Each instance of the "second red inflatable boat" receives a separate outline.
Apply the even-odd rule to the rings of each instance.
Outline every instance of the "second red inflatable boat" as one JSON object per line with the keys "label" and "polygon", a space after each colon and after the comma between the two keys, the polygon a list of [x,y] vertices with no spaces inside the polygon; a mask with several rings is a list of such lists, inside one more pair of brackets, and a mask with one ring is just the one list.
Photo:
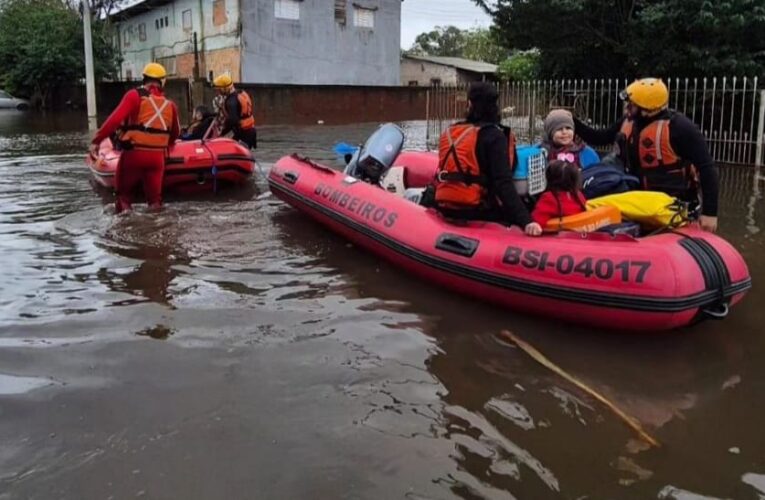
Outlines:
{"label": "second red inflatable boat", "polygon": [[[177,142],[168,152],[163,180],[163,192],[196,193],[202,191],[211,191],[228,186],[242,184],[246,182],[253,176],[255,161],[249,149],[236,141],[224,137],[203,141],[198,140]],[[110,138],[101,143],[97,158],[87,157],[86,162],[97,184],[113,189],[120,152],[114,148]]]}
{"label": "second red inflatable boat", "polygon": [[[583,234],[567,232],[535,238],[525,236],[521,230],[493,223],[476,222],[459,224],[446,220],[435,211],[419,205],[383,188],[293,154],[279,160],[269,173],[269,186],[276,196],[362,247],[427,280],[479,299],[496,303],[516,310],[578,323],[617,329],[640,330],[665,330],[684,326],[705,318],[721,318],[742,298],[751,285],[748,269],[741,255],[721,237],[693,228],[640,238],[602,233]],[[434,176],[437,160],[434,154],[423,152],[402,152],[393,164],[402,168],[405,187],[424,187]]]}

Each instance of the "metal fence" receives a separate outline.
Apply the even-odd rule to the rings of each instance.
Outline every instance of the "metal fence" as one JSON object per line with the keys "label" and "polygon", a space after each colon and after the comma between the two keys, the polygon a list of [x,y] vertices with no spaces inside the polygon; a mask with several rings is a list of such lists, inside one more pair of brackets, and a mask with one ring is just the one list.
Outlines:
{"label": "metal fence", "polygon": [[[757,78],[737,77],[707,78],[669,78],[665,80],[670,91],[670,107],[683,113],[698,125],[708,142],[711,154],[718,163],[761,165],[765,162],[763,147],[765,140],[765,92]],[[520,141],[532,143],[541,139],[543,119],[551,108],[566,108],[595,127],[606,127],[614,123],[622,114],[622,103],[618,97],[619,92],[630,82],[625,79],[587,79],[583,80],[548,80],[498,83],[503,122],[511,126]],[[427,102],[427,142],[429,147],[435,147],[441,132],[449,125],[463,116],[466,108],[466,85],[454,87],[433,87],[429,90]]]}

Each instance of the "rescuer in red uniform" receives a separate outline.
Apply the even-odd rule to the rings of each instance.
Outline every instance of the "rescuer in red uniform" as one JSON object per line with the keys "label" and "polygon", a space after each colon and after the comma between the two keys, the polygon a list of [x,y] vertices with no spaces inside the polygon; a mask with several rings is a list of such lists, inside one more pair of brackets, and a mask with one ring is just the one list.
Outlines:
{"label": "rescuer in red uniform", "polygon": [[143,184],[143,189],[149,208],[156,209],[161,207],[161,193],[165,159],[168,148],[174,144],[180,133],[177,109],[174,103],[164,96],[163,89],[166,77],[165,67],[157,63],[148,63],[143,70],[143,85],[127,92],[118,106],[94,136],[91,146],[91,154],[95,156],[102,141],[116,133],[115,147],[122,150],[116,173],[115,186],[117,197],[115,208],[117,213],[131,209],[134,195],[139,185]]}

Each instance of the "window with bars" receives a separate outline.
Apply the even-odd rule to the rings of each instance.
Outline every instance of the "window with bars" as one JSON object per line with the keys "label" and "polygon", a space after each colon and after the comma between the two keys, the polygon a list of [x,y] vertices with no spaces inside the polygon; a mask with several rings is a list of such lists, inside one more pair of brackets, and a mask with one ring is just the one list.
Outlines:
{"label": "window with bars", "polygon": [[139,41],[146,41],[147,37],[146,32],[146,28],[145,23],[140,23],[138,26],[138,35]]}
{"label": "window with bars", "polygon": [[370,29],[374,29],[374,20],[375,10],[358,6],[354,6],[354,25],[357,27]]}
{"label": "window with bars", "polygon": [[276,19],[296,20],[300,19],[300,0],[275,0],[274,7]]}
{"label": "window with bars", "polygon": [[334,18],[338,24],[345,25],[347,16],[346,9],[347,0],[335,0],[334,5]]}

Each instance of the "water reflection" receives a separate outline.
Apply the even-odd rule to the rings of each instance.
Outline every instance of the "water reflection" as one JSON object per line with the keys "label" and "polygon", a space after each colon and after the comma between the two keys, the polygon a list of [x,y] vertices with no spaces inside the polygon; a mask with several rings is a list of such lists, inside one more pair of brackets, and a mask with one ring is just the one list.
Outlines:
{"label": "water reflection", "polygon": [[[438,346],[426,362],[427,369],[444,389],[436,391],[441,404],[427,408],[438,412],[436,434],[454,442],[453,460],[469,475],[444,479],[458,496],[495,496],[497,491],[524,492],[531,497],[542,497],[567,485],[566,491],[589,491],[594,483],[571,475],[571,461],[576,456],[597,468],[601,477],[612,477],[614,486],[632,486],[641,482],[657,483],[663,457],[655,451],[648,451],[612,413],[527,358],[524,353],[493,340],[493,334],[507,326],[523,335],[567,370],[610,399],[671,447],[673,430],[683,426],[699,403],[719,399],[722,393],[737,385],[739,366],[745,358],[743,337],[717,334],[714,323],[695,327],[692,341],[685,335],[625,336],[618,332],[594,332],[582,327],[550,323],[481,305],[429,286],[372,257],[321,229],[318,225],[288,209],[273,216],[283,242],[301,253],[318,257],[316,265],[332,267],[347,276],[346,297],[377,297],[401,311],[416,311],[423,318],[422,331],[436,339]],[[592,443],[592,432],[597,432],[597,444]],[[562,453],[561,446],[574,454]]]}
{"label": "water reflection", "polygon": [[[169,198],[165,211],[115,217],[107,206],[111,199],[93,194],[80,154],[89,136],[76,122],[26,122],[0,115],[0,264],[4,269],[0,294],[0,394],[3,416],[0,426],[0,489],[14,497],[153,497],[215,498],[224,490],[236,498],[256,490],[266,498],[690,498],[694,495],[755,499],[762,489],[765,402],[761,396],[765,339],[760,335],[765,317],[756,288],[725,322],[707,323],[670,335],[639,336],[592,330],[502,310],[431,286],[370,255],[269,196],[260,176],[247,190],[194,199]],[[765,278],[762,256],[762,200],[749,169],[724,170],[722,232],[747,258],[755,284]],[[266,165],[292,149],[332,164],[334,142],[361,142],[377,124],[346,127],[266,127],[257,157]],[[664,445],[661,450],[648,450],[611,412],[495,336],[506,327],[641,421]],[[424,140],[421,124],[406,124],[412,148]],[[50,439],[51,428],[66,439]]]}
{"label": "water reflection", "polygon": [[[98,279],[112,291],[129,293],[172,308],[173,294],[171,288],[175,279],[183,274],[178,268],[179,265],[187,265],[192,261],[179,242],[178,232],[179,228],[177,212],[169,210],[160,213],[134,213],[116,217],[113,225],[107,230],[101,243],[108,252],[138,262],[127,273],[113,268],[100,268],[97,273]],[[135,301],[121,301],[120,306],[136,303]]]}

